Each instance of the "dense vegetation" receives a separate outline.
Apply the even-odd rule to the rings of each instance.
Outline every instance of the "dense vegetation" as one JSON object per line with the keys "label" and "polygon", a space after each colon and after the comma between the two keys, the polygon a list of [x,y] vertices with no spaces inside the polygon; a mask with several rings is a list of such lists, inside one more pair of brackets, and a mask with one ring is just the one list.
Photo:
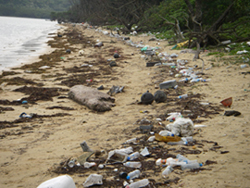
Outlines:
{"label": "dense vegetation", "polygon": [[220,0],[216,1],[206,0],[129,0],[125,1],[121,0],[71,0],[72,6],[67,12],[61,13],[55,13],[51,14],[51,19],[56,19],[60,21],[81,22],[87,22],[93,25],[115,25],[123,28],[123,32],[129,32],[134,29],[138,32],[141,31],[159,31],[164,34],[164,38],[175,35],[176,41],[182,41],[188,39],[191,41],[195,41],[197,43],[189,44],[193,46],[197,44],[204,46],[209,45],[220,45],[223,40],[241,41],[250,40],[250,0]]}
{"label": "dense vegetation", "polygon": [[59,12],[66,11],[70,6],[71,5],[69,0],[0,0],[0,16],[10,16],[23,17],[44,18],[50,18],[51,11],[52,12]]}

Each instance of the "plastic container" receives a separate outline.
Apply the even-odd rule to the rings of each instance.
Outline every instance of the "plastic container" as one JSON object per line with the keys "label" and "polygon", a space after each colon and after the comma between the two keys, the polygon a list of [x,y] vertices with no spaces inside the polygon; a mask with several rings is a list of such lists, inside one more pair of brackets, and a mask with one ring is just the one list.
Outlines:
{"label": "plastic container", "polygon": [[141,162],[127,162],[123,164],[124,166],[132,168],[140,168],[141,166]]}
{"label": "plastic container", "polygon": [[173,170],[173,168],[171,166],[167,166],[162,173],[162,175],[165,179]]}
{"label": "plastic container", "polygon": [[184,99],[188,97],[188,94],[184,94],[177,97],[179,99]]}
{"label": "plastic container", "polygon": [[127,175],[126,179],[128,180],[131,180],[139,177],[140,175],[140,170],[135,170],[131,172]]}
{"label": "plastic container", "polygon": [[133,160],[137,159],[140,155],[140,153],[139,152],[135,152],[131,154],[127,157],[127,160]]}
{"label": "plastic container", "polygon": [[181,165],[181,169],[184,170],[199,169],[202,165],[203,164],[196,162],[192,162],[194,163],[190,163]]}
{"label": "plastic container", "polygon": [[76,188],[75,184],[73,180],[70,176],[66,175],[62,175],[64,176],[60,176],[46,181],[39,185],[37,188]]}
{"label": "plastic container", "polygon": [[138,188],[147,186],[149,184],[149,180],[147,179],[143,179],[141,180],[140,180],[136,182],[134,182],[126,186],[126,188]]}

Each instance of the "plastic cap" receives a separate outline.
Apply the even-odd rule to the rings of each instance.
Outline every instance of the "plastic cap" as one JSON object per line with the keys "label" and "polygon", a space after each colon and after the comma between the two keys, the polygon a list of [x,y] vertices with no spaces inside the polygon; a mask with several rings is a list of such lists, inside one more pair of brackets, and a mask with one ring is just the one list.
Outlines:
{"label": "plastic cap", "polygon": [[204,165],[201,163],[198,165],[201,167]]}
{"label": "plastic cap", "polygon": [[128,156],[127,159],[128,160],[132,159]]}
{"label": "plastic cap", "polygon": [[129,180],[130,178],[130,176],[127,176],[126,179]]}

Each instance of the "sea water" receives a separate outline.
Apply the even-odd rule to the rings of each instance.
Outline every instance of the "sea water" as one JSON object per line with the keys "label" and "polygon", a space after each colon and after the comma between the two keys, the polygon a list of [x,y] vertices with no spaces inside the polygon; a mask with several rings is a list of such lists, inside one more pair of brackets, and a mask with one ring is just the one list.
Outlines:
{"label": "sea water", "polygon": [[0,17],[0,71],[8,69],[15,66],[18,66],[37,56],[38,57],[47,47],[47,41],[50,40],[56,32],[60,27],[57,22],[53,22],[48,20],[40,19],[27,18],[11,17]]}

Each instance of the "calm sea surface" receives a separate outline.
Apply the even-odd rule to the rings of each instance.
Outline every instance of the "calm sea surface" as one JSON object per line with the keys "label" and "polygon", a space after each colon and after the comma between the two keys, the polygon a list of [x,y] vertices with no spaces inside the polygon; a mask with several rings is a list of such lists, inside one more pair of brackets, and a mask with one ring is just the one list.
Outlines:
{"label": "calm sea surface", "polygon": [[28,61],[30,59],[34,57],[38,56],[45,50],[47,45],[46,42],[52,38],[52,33],[56,33],[56,30],[60,28],[56,22],[52,22],[48,20],[27,18],[7,17],[0,17],[0,71],[10,67],[17,66]]}

